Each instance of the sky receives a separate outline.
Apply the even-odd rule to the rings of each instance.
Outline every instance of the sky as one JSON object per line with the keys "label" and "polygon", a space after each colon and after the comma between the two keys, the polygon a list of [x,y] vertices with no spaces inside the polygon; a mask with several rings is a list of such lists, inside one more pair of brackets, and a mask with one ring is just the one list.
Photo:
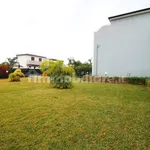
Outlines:
{"label": "sky", "polygon": [[93,58],[94,40],[94,32],[98,31],[103,25],[109,24],[108,17],[136,10],[150,7],[150,0],[0,0],[0,63],[6,61],[8,57],[14,57],[18,54],[22,54],[26,53],[40,55],[50,58],[60,59],[66,62],[68,58],[72,57],[83,62],[89,59]]}

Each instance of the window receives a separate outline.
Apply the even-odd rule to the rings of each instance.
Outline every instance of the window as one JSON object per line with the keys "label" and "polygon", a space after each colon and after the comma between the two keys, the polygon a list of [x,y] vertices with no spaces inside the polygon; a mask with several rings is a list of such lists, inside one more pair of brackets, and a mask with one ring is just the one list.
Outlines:
{"label": "window", "polygon": [[42,61],[42,58],[39,58],[39,61]]}
{"label": "window", "polygon": [[33,57],[31,57],[31,59],[33,62],[35,58]]}

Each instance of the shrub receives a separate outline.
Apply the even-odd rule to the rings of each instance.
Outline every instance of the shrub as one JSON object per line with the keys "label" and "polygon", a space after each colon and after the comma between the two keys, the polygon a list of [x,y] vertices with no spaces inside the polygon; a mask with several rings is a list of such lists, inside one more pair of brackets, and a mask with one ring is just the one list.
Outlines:
{"label": "shrub", "polygon": [[109,77],[105,77],[105,83],[108,83],[109,81]]}
{"label": "shrub", "polygon": [[17,69],[13,72],[16,74],[20,77],[25,77],[24,73],[22,73],[21,69]]}
{"label": "shrub", "polygon": [[146,80],[146,84],[149,89],[150,89],[150,78],[147,78]]}
{"label": "shrub", "polygon": [[115,76],[113,78],[114,83],[119,83],[119,77]]}
{"label": "shrub", "polygon": [[[148,85],[146,86],[150,87],[150,77],[119,77],[115,76],[113,77],[99,77],[86,75],[84,76],[83,77],[83,81],[86,82],[103,82],[108,83],[106,82],[113,83],[123,83],[128,84],[143,85]],[[94,81],[93,79],[94,77]]]}
{"label": "shrub", "polygon": [[16,82],[20,81],[20,76],[19,76],[15,73],[11,73],[10,75],[9,73],[9,78],[11,82]]}
{"label": "shrub", "polygon": [[56,76],[51,76],[51,83],[54,88],[62,88],[60,89],[67,88],[72,88],[72,81],[70,76],[62,75],[58,76],[60,75],[54,75]]}
{"label": "shrub", "polygon": [[8,78],[8,75],[10,71],[10,67],[7,65],[0,65],[0,78]]}
{"label": "shrub", "polygon": [[46,71],[45,70],[42,74],[42,76],[47,77],[45,76],[49,76],[48,72]]}
{"label": "shrub", "polygon": [[[62,61],[58,61],[54,62],[50,61],[44,61],[46,62],[42,62],[44,63],[40,65],[42,66],[41,69],[42,67],[45,68],[41,70],[44,70],[43,76],[48,75],[50,76],[50,84],[55,88],[71,88],[72,86],[72,82],[71,78],[74,72],[74,69],[73,68],[69,66],[65,66]],[[47,65],[47,67],[44,66]]]}
{"label": "shrub", "polygon": [[147,86],[150,90],[150,79],[147,85]]}
{"label": "shrub", "polygon": [[144,77],[127,77],[128,82],[129,84],[142,85],[146,85],[146,79],[148,78]]}
{"label": "shrub", "polygon": [[[42,73],[41,69],[33,69],[25,68],[21,68],[21,72],[24,73],[25,76],[29,76],[31,73],[31,72],[41,75],[42,75]],[[14,72],[16,69],[11,70]],[[33,72],[33,71],[34,71],[35,72]]]}

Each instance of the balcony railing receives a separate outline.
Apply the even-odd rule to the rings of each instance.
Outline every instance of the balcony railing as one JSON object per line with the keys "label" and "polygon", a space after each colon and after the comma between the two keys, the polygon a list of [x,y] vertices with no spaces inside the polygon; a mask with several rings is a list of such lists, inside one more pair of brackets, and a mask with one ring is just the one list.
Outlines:
{"label": "balcony railing", "polygon": [[35,61],[27,60],[27,65],[30,66],[40,66],[41,62],[39,61]]}

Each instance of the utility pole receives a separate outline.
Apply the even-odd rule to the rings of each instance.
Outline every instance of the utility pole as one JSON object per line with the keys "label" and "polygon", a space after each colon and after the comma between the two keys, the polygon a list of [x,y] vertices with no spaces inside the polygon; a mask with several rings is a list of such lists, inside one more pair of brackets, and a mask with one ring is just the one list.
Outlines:
{"label": "utility pole", "polygon": [[96,57],[96,75],[99,75],[97,74],[98,72],[98,49],[100,46],[101,45],[97,44],[97,48]]}

